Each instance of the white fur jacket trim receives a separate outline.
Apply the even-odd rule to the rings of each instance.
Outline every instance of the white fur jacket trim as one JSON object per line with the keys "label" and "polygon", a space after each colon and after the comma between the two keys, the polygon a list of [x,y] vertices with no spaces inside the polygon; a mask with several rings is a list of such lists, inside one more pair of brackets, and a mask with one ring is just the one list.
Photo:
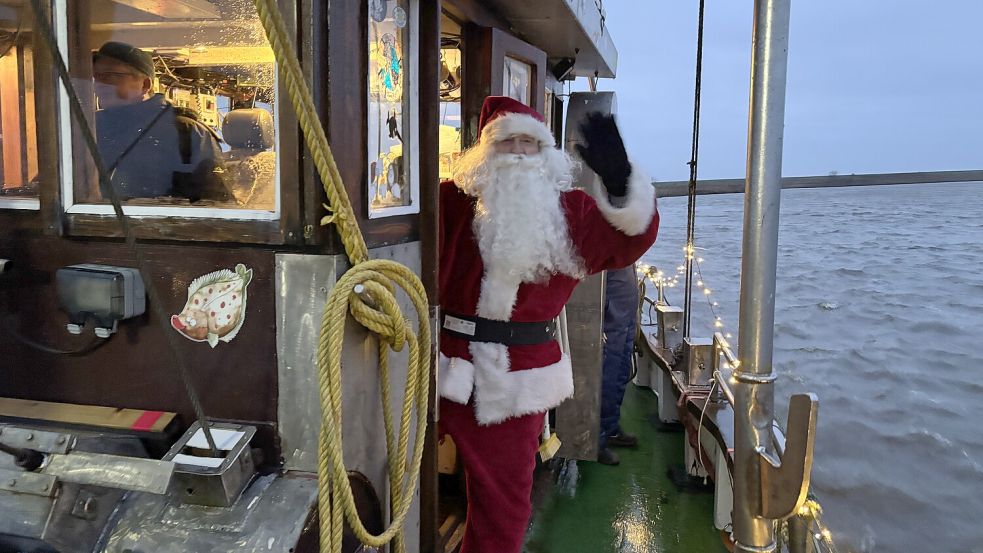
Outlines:
{"label": "white fur jacket trim", "polygon": [[602,186],[600,192],[594,195],[599,208],[604,216],[611,225],[629,236],[636,236],[645,232],[649,225],[656,209],[655,190],[649,177],[639,169],[636,164],[632,164],[632,171],[627,184],[627,197],[623,207],[616,207],[611,204]]}
{"label": "white fur jacket trim", "polygon": [[469,345],[474,361],[470,362],[460,358],[440,357],[439,393],[442,397],[461,404],[467,404],[474,389],[475,413],[478,424],[487,425],[501,422],[509,418],[547,411],[574,394],[574,386],[570,358],[565,355],[556,363],[543,367],[509,372],[507,346],[499,344],[474,342]]}

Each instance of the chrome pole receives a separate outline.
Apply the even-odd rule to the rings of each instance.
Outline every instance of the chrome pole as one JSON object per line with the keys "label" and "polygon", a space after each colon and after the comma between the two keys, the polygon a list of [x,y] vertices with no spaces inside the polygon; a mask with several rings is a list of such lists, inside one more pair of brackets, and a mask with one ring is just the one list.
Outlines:
{"label": "chrome pole", "polygon": [[735,553],[764,553],[776,550],[773,521],[765,517],[762,494],[768,482],[762,482],[761,457],[777,459],[771,433],[774,408],[773,372],[772,367],[776,269],[781,182],[790,0],[755,0],[754,9],[753,57],[751,67],[751,89],[739,325],[739,367],[734,371],[735,415],[734,519]]}

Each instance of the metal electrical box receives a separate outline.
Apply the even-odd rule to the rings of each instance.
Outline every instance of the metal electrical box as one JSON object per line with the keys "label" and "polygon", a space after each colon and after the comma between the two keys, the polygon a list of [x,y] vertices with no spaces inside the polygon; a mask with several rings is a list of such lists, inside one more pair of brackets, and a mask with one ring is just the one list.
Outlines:
{"label": "metal electrical box", "polygon": [[69,321],[68,328],[71,333],[78,334],[89,319],[95,321],[97,335],[104,338],[115,331],[118,321],[138,316],[145,312],[145,293],[144,284],[137,269],[122,267],[92,264],[80,264],[59,269],[56,274],[59,301],[62,309],[68,316]]}
{"label": "metal electrical box", "polygon": [[658,341],[660,346],[671,351],[675,350],[683,340],[683,308],[678,306],[662,305],[657,305]]}
{"label": "metal electrical box", "polygon": [[713,352],[713,347],[712,340],[689,337],[684,339],[683,344],[683,358],[687,372],[689,386],[700,385],[706,385],[711,383],[713,379],[713,372],[711,356]]}

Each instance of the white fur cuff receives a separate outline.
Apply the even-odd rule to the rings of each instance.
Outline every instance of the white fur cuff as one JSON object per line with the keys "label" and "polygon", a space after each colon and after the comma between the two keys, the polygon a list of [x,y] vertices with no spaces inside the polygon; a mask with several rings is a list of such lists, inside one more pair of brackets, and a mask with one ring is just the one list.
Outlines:
{"label": "white fur cuff", "polygon": [[439,396],[464,405],[469,404],[474,385],[474,365],[469,361],[459,358],[449,358],[440,353],[439,357],[438,388]]}
{"label": "white fur cuff", "polygon": [[507,353],[495,349],[507,350],[505,346],[496,344],[471,343],[471,350],[474,357],[475,373],[475,416],[480,425],[496,424],[509,418],[547,411],[574,394],[574,385],[570,358],[565,355],[556,363],[543,367],[509,372]]}
{"label": "white fur cuff", "polygon": [[624,207],[616,207],[611,204],[603,192],[597,195],[596,201],[600,210],[610,224],[627,235],[636,236],[645,232],[649,225],[656,211],[655,189],[648,176],[641,171],[636,164],[632,164],[632,170],[627,185],[627,196]]}
{"label": "white fur cuff", "polygon": [[521,134],[532,136],[543,145],[550,147],[555,147],[554,137],[546,125],[530,115],[518,113],[509,113],[494,119],[485,125],[481,135],[481,142],[497,142]]}

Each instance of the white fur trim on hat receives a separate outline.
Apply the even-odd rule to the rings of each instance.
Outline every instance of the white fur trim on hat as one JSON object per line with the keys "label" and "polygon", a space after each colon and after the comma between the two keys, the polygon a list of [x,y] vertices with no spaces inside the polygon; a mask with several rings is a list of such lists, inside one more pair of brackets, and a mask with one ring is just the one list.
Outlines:
{"label": "white fur trim on hat", "polygon": [[555,147],[555,139],[547,126],[531,115],[520,113],[507,113],[492,120],[485,125],[480,136],[482,142],[498,142],[517,135],[528,135],[534,138],[542,145]]}
{"label": "white fur trim on hat", "polygon": [[632,164],[632,170],[627,185],[627,195],[623,207],[617,207],[611,204],[603,187],[595,198],[599,208],[608,222],[617,229],[630,236],[636,236],[644,233],[649,226],[656,211],[656,202],[655,189],[649,177],[639,169],[637,165]]}

